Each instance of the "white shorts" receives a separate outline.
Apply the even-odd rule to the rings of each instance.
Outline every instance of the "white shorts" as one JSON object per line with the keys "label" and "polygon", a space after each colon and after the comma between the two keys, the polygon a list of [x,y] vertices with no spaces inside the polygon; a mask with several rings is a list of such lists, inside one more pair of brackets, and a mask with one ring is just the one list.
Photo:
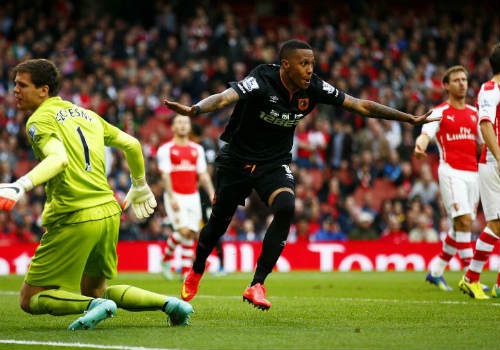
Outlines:
{"label": "white shorts", "polygon": [[478,174],[477,172],[458,170],[452,168],[446,164],[440,164],[438,170],[439,183],[442,199],[446,210],[451,219],[462,215],[469,214],[473,220],[476,218],[476,214],[479,201],[479,185]]}
{"label": "white shorts", "polygon": [[479,164],[479,173],[481,201],[486,221],[489,221],[500,218],[500,178],[496,166],[487,164]]}
{"label": "white shorts", "polygon": [[176,231],[182,228],[187,228],[194,232],[199,232],[200,230],[202,218],[200,194],[197,192],[193,194],[180,194],[176,193],[174,194],[177,200],[179,207],[179,211],[174,211],[166,194],[164,194],[164,200],[166,212],[174,230]]}

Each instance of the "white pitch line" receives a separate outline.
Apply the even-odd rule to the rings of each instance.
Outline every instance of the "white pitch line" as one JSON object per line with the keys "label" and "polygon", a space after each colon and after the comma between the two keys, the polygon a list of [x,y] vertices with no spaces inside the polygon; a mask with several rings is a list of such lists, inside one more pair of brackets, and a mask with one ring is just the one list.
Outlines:
{"label": "white pitch line", "polygon": [[0,291],[0,295],[18,295],[19,293],[20,292],[12,291]]}
{"label": "white pitch line", "polygon": [[[490,303],[481,301],[477,302],[472,299],[466,301],[444,300],[411,300],[389,299],[364,298],[328,297],[321,297],[311,296],[307,297],[303,296],[294,296],[290,297],[288,296],[284,297],[280,296],[274,296],[269,299],[312,299],[317,300],[322,298],[330,300],[331,299],[348,302],[367,302],[374,303],[378,302],[383,303],[395,303],[418,304],[446,304],[469,305],[473,305],[475,306],[480,305],[495,306],[499,307],[500,303],[496,302]],[[241,296],[231,296],[209,295],[198,295],[197,298],[218,298],[241,299]]]}
{"label": "white pitch line", "polygon": [[158,348],[140,347],[113,345],[87,344],[83,343],[55,342],[31,341],[24,340],[0,339],[0,343],[7,344],[30,345],[40,345],[58,347],[86,348],[101,349],[127,350],[176,350],[172,348]]}

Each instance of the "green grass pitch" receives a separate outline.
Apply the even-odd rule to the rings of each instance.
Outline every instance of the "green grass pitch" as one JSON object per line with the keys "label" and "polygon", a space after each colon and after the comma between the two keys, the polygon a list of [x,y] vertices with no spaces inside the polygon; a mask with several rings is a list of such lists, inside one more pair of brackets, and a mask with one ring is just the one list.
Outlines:
{"label": "green grass pitch", "polygon": [[[217,277],[207,274],[201,282],[198,296],[192,301],[195,311],[189,327],[166,327],[165,315],[161,312],[130,312],[119,309],[116,317],[104,321],[91,331],[67,331],[67,326],[78,316],[27,315],[18,307],[18,292],[23,276],[0,276],[0,349],[145,349],[402,349],[500,349],[500,299],[474,300],[458,291],[457,284],[461,276],[461,272],[447,272],[445,276],[454,290],[450,292],[443,292],[425,282],[425,272],[296,272],[271,274],[266,282],[267,296],[273,305],[269,311],[261,311],[242,301],[242,293],[252,276],[246,273],[235,273]],[[131,284],[169,295],[179,296],[180,281],[166,281],[160,275],[140,273],[127,273],[119,276],[113,283]],[[482,281],[491,286],[495,281],[497,273],[488,271],[483,274]]]}

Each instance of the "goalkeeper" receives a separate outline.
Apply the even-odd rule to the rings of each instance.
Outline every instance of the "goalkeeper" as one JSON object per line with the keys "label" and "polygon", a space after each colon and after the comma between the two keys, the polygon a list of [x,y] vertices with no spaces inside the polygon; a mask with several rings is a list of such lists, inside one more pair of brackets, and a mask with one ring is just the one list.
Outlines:
{"label": "goalkeeper", "polygon": [[[52,62],[44,59],[30,59],[19,64],[13,68],[14,92],[17,108],[32,113],[26,124],[27,134],[35,155],[40,162],[30,171],[14,183],[0,184],[0,210],[10,210],[25,193],[37,185],[45,184],[46,200],[42,216],[42,224],[46,230],[33,257],[20,293],[20,307],[28,313],[58,315],[83,314],[68,326],[70,330],[91,329],[102,320],[114,316],[118,307],[132,311],[162,310],[166,314],[168,323],[172,325],[187,325],[193,309],[190,304],[176,298],[155,293],[127,285],[117,285],[107,286],[106,281],[115,277],[117,273],[117,254],[116,250],[121,212],[131,206],[138,219],[147,218],[153,213],[157,203],[145,179],[145,169],[141,146],[138,140],[106,122],[93,111],[80,107],[57,96],[60,84],[60,73]],[[131,186],[121,208],[115,198],[105,176],[104,145],[117,148],[123,151],[131,173]]]}

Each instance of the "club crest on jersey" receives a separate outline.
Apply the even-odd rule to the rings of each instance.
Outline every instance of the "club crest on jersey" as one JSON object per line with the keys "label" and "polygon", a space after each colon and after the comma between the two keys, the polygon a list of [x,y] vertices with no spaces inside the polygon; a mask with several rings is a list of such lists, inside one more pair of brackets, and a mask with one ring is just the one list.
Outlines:
{"label": "club crest on jersey", "polygon": [[309,98],[301,98],[299,99],[298,100],[298,109],[301,111],[306,111],[309,106]]}
{"label": "club crest on jersey", "polygon": [[33,125],[32,124],[29,128],[28,133],[32,140],[34,140],[35,136],[35,135],[37,131],[36,127]]}
{"label": "club crest on jersey", "polygon": [[277,103],[279,99],[279,97],[275,96],[270,96],[269,102],[270,101],[272,103]]}

